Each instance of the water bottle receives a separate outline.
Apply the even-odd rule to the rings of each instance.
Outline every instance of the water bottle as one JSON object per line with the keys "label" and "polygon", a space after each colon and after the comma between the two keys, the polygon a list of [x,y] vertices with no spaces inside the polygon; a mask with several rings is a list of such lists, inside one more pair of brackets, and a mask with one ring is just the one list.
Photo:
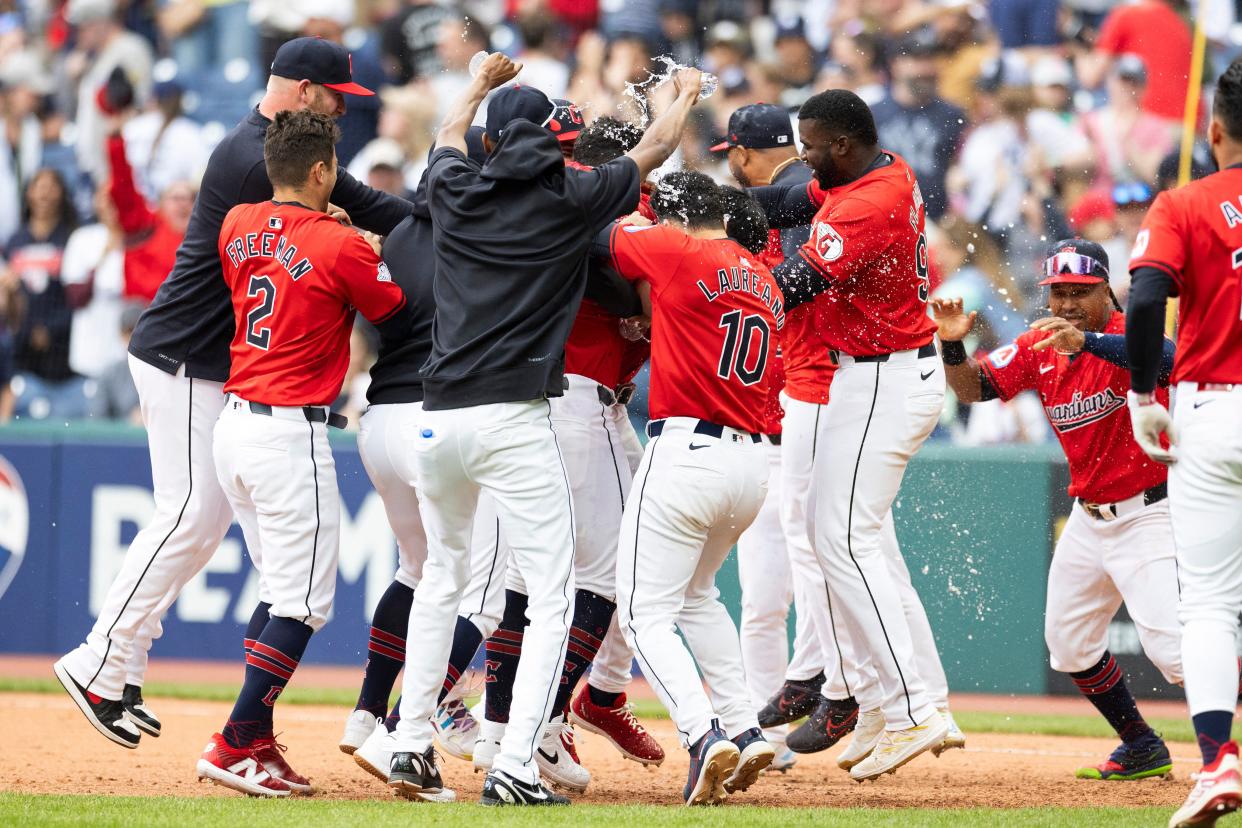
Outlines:
{"label": "water bottle", "polygon": [[489,56],[488,52],[484,50],[480,50],[473,55],[468,64],[468,73],[472,78],[478,75],[482,65]]}
{"label": "water bottle", "polygon": [[718,88],[719,80],[716,75],[709,73],[702,73],[698,100],[701,101],[711,97]]}

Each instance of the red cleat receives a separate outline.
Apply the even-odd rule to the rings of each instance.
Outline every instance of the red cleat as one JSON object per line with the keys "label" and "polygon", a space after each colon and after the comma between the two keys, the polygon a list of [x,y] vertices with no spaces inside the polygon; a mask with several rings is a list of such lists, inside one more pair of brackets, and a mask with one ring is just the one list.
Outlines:
{"label": "red cleat", "polygon": [[287,762],[282,754],[288,749],[272,737],[257,740],[251,745],[255,756],[272,776],[286,784],[293,792],[298,794],[309,795],[315,793],[309,779],[296,772]]}
{"label": "red cleat", "polygon": [[219,733],[212,736],[196,766],[199,780],[208,779],[218,784],[252,796],[283,797],[290,795],[291,789],[284,781],[273,776],[262,761],[257,758],[254,747],[231,748]]}
{"label": "red cleat", "polygon": [[585,687],[574,699],[571,705],[572,722],[588,731],[602,736],[609,740],[624,757],[643,764],[659,766],[665,757],[662,747],[643,727],[634,716],[625,694],[620,694],[618,707],[609,708],[593,704],[590,700],[588,691]]}

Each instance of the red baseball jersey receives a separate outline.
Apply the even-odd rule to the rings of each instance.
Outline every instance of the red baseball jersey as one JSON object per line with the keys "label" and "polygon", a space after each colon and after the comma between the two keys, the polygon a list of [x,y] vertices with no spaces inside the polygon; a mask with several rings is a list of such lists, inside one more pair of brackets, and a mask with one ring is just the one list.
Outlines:
{"label": "red baseball jersey", "polygon": [[766,265],[730,239],[699,239],[667,224],[644,227],[616,225],[609,237],[613,266],[625,278],[649,282],[652,296],[650,416],[655,420],[673,416],[691,417],[751,432],[762,432],[769,426],[764,414],[779,331],[784,322],[783,296]]}
{"label": "red baseball jersey", "polygon": [[1130,260],[1131,272],[1141,267],[1155,267],[1168,273],[1174,281],[1173,294],[1180,297],[1177,351],[1172,382],[1191,381],[1202,383],[1242,383],[1242,270],[1242,168],[1231,167],[1176,189],[1160,193],[1145,217]]}
{"label": "red baseball jersey", "polygon": [[[1050,335],[1046,332],[1032,330],[980,360],[979,365],[1002,400],[1008,400],[1028,389],[1039,392],[1046,414],[1067,456],[1071,477],[1068,494],[1095,503],[1110,503],[1129,498],[1168,479],[1166,467],[1149,459],[1135,441],[1125,398],[1130,385],[1130,371],[1092,354],[1080,354],[1072,360],[1052,348],[1034,352],[1031,346]],[[1124,334],[1125,315],[1114,311],[1102,333]],[[1157,388],[1157,398],[1167,407],[1169,399],[1168,387]]]}
{"label": "red baseball jersey", "polygon": [[[587,377],[610,388],[629,381],[646,360],[647,351],[643,351],[638,367],[631,369],[632,361],[640,356],[626,339],[620,335],[619,318],[607,312],[595,302],[584,298],[569,334],[565,348],[565,372]],[[651,220],[656,220],[650,205],[650,194],[642,191],[637,212]],[[568,160],[566,166],[587,171],[593,168]],[[640,343],[640,347],[646,348],[646,343]]]}
{"label": "red baseball jersey", "polygon": [[888,152],[890,163],[872,169],[854,182],[824,191],[813,181],[807,191],[821,206],[811,224],[810,239],[798,253],[828,281],[828,288],[816,297],[819,330],[829,346],[851,356],[869,356],[918,348],[931,342],[937,327],[928,315],[929,275],[923,199],[913,172],[901,157]]}
{"label": "red baseball jersey", "polygon": [[239,205],[230,210],[222,224],[219,247],[224,279],[232,295],[236,327],[230,350],[232,369],[224,390],[247,400],[279,406],[329,405],[338,397],[349,360],[349,340],[357,308],[370,321],[380,324],[402,308],[407,299],[363,236],[322,213],[296,204],[271,202]]}
{"label": "red baseball jersey", "polygon": [[[819,330],[812,302],[795,308],[787,314],[786,321],[781,333],[779,349],[780,373],[773,377],[771,397],[767,407],[769,419],[776,418],[775,428],[766,433],[775,434],[780,433],[779,423],[784,414],[779,402],[779,396],[782,390],[790,397],[799,401],[822,404],[827,403],[829,388],[835,367],[830,358],[830,347]],[[758,257],[770,270],[784,261],[780,230],[770,230],[768,245]]]}

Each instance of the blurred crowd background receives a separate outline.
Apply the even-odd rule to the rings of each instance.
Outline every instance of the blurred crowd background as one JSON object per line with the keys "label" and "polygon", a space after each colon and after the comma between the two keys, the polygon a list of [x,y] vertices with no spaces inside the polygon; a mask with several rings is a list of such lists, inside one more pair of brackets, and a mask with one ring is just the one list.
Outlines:
{"label": "blurred crowd background", "polygon": [[[982,320],[972,347],[990,349],[1013,338],[1045,310],[1036,267],[1048,241],[1076,234],[1104,243],[1112,262],[1112,286],[1125,303],[1128,250],[1154,194],[1175,184],[1196,8],[1173,0],[552,0],[28,0],[0,0],[0,419],[140,421],[124,355],[128,333],[167,271],[192,207],[197,182],[213,147],[258,101],[275,48],[292,37],[311,34],[341,42],[352,51],[354,80],[379,92],[374,98],[349,97],[339,162],[369,185],[401,195],[415,187],[440,117],[468,80],[468,61],[478,50],[504,51],[526,64],[520,80],[579,103],[588,121],[605,114],[639,122],[661,103],[648,78],[665,70],[659,55],[715,73],[720,89],[700,106],[674,163],[729,180],[724,156],[711,153],[734,109],[752,102],[776,102],[795,110],[810,94],[831,87],[851,88],[874,108],[883,146],[904,156],[917,172],[926,198],[935,293],[963,297]],[[960,408],[950,402],[937,436],[967,444],[1044,441],[1052,438],[1036,397]],[[1209,41],[1203,76],[1207,85],[1242,48],[1238,0],[1209,0],[1203,24]],[[352,415],[361,410],[374,341],[361,326],[354,336],[350,376],[337,407]],[[1210,170],[1206,146],[1197,142],[1194,175]]]}

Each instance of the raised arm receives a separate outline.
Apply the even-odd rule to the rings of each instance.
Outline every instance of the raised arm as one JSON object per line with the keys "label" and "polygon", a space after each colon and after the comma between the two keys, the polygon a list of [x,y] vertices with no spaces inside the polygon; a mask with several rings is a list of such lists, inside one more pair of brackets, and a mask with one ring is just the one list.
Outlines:
{"label": "raised arm", "polygon": [[776,229],[786,229],[809,224],[818,210],[818,206],[810,194],[810,184],[801,184],[773,185],[751,188],[747,191],[760,206],[767,217],[769,226]]}
{"label": "raised arm", "polygon": [[670,157],[679,144],[686,125],[691,107],[697,102],[700,91],[702,74],[698,69],[680,69],[674,78],[676,97],[670,107],[649,126],[638,144],[626,154],[638,165],[640,182]]}
{"label": "raised arm", "polygon": [[522,68],[522,64],[515,63],[501,53],[492,53],[481,65],[479,71],[466,89],[455,101],[442,123],[436,138],[437,148],[451,147],[459,150],[463,155],[467,153],[466,134],[476,115],[479,107],[489,92],[513,79]]}
{"label": "raised arm", "polygon": [[935,320],[940,328],[938,332],[942,345],[942,358],[945,368],[947,381],[961,403],[979,402],[996,396],[994,391],[990,396],[985,394],[984,377],[977,361],[967,355],[962,341],[972,329],[977,315],[976,311],[964,312],[962,299],[934,299],[931,304]]}

